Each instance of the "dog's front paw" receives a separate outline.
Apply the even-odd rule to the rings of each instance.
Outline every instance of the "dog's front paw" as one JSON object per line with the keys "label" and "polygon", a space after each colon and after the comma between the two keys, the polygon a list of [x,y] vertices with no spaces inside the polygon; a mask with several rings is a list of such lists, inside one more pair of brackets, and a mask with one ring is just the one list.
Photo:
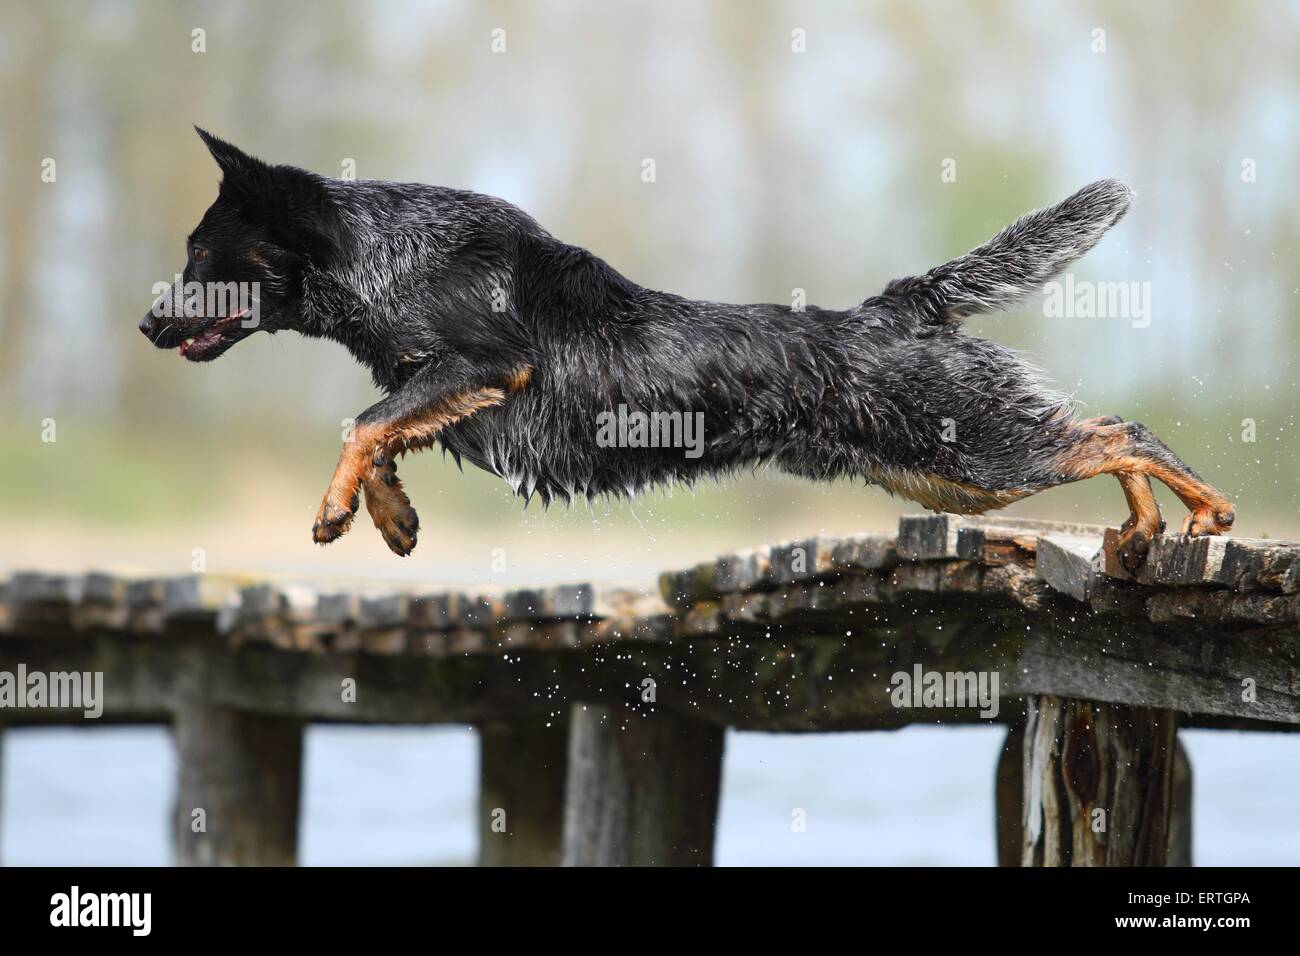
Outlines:
{"label": "dog's front paw", "polygon": [[395,463],[388,459],[382,462],[378,458],[364,482],[366,507],[375,526],[380,532],[391,551],[402,557],[409,555],[416,545],[419,522],[418,517],[396,476]]}
{"label": "dog's front paw", "polygon": [[358,497],[355,492],[346,504],[339,503],[334,497],[331,490],[326,495],[321,505],[312,528],[312,537],[315,542],[323,545],[333,541],[347,532],[350,527],[358,505]]}
{"label": "dog's front paw", "polygon": [[416,546],[419,523],[418,516],[403,493],[374,495],[367,485],[366,504],[372,520],[390,549],[399,556],[404,557],[410,554]]}
{"label": "dog's front paw", "polygon": [[419,523],[417,513],[409,505],[402,508],[381,523],[377,521],[376,525],[389,548],[399,556],[404,557],[410,554],[416,546]]}

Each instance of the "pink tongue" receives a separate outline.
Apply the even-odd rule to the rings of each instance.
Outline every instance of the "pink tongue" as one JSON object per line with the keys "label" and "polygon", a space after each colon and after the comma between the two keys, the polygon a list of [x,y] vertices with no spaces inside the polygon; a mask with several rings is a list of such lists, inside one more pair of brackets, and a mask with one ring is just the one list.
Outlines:
{"label": "pink tongue", "polygon": [[197,337],[191,342],[183,341],[179,348],[179,354],[184,357],[191,345],[198,346],[212,344],[220,338],[221,332],[221,327],[241,316],[249,310],[244,311],[229,319],[223,320]]}

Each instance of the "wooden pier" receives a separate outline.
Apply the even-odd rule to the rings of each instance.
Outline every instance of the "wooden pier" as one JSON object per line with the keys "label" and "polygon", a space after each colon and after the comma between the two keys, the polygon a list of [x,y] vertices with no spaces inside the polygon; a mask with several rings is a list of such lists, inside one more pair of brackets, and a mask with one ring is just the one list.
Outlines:
{"label": "wooden pier", "polygon": [[[15,573],[0,585],[0,674],[103,673],[103,717],[89,722],[78,709],[0,706],[0,725],[167,722],[180,756],[173,844],[178,864],[292,864],[296,861],[303,729],[308,722],[474,724],[481,740],[480,864],[710,865],[726,728],[788,732],[889,729],[911,724],[998,722],[1008,729],[1002,758],[987,778],[996,791],[998,859],[1004,865],[1177,865],[1190,863],[1190,769],[1176,738],[1179,727],[1300,731],[1300,545],[1272,540],[1161,536],[1136,581],[1113,560],[1113,532],[1094,526],[942,516],[903,517],[896,533],[810,539],[729,555],[633,589],[584,584],[486,593],[248,581],[203,574],[167,580]],[[996,716],[972,697],[996,678]],[[899,690],[913,676],[928,690]]]}

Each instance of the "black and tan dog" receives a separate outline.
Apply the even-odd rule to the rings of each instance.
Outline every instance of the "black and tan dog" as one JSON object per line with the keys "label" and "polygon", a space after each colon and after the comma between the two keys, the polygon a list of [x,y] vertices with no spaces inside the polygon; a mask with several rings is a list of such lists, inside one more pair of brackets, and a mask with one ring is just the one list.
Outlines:
{"label": "black and tan dog", "polygon": [[[367,509],[392,551],[405,556],[416,544],[417,518],[396,476],[395,455],[435,444],[506,480],[526,499],[631,494],[649,483],[683,481],[765,463],[817,481],[854,475],[936,510],[978,514],[1057,485],[1106,473],[1117,476],[1129,505],[1119,553],[1128,568],[1137,568],[1163,522],[1148,479],[1166,483],[1191,511],[1181,529],[1188,535],[1220,534],[1233,524],[1234,507],[1141,425],[1115,417],[1075,420],[1069,399],[1048,389],[1007,348],[961,333],[963,316],[1002,309],[1031,294],[1095,244],[1126,211],[1132,192],[1113,179],[1094,183],[1056,205],[1028,214],[973,251],[843,310],[699,302],[638,286],[586,250],[557,241],[524,212],[491,196],[419,184],[335,180],[292,167],[267,164],[200,130],[223,175],[218,197],[189,238],[183,280],[161,296],[140,327],[158,348],[179,348],[189,361],[209,361],[252,332],[287,329],[340,342],[367,367],[386,397],[358,415],[312,529],[316,542],[329,543],[349,529],[364,489]],[[670,447],[631,448],[596,440],[600,418],[614,412],[703,415],[705,439],[697,457]],[[244,306],[177,308],[183,287],[233,283],[256,288],[255,316]]]}

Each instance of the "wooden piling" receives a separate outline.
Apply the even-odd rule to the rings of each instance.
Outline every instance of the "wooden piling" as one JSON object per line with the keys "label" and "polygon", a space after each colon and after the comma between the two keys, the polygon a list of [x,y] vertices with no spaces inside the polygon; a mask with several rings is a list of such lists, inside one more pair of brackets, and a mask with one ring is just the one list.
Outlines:
{"label": "wooden piling", "polygon": [[571,712],[563,844],[565,865],[605,866],[618,865],[664,866],[681,865],[711,865],[720,786],[724,731],[723,727],[661,712],[643,714],[605,705],[577,704]]}
{"label": "wooden piling", "polygon": [[562,834],[568,743],[568,719],[541,719],[488,722],[480,725],[479,866],[557,866],[562,861]]}
{"label": "wooden piling", "polygon": [[1192,770],[1189,759],[1181,741],[1176,741],[1173,774],[1173,787],[1169,833],[1169,852],[1167,865],[1173,867],[1189,867],[1193,865],[1192,842],[1192,801],[1193,785]]}
{"label": "wooden piling", "polygon": [[1004,867],[1017,867],[1021,865],[1024,844],[1023,829],[1023,754],[1024,732],[1023,727],[1012,726],[1008,731],[997,763],[995,777],[995,828],[997,848],[997,865]]}
{"label": "wooden piling", "polygon": [[1174,711],[1076,700],[1044,695],[1029,699],[1024,744],[1024,850],[1021,863],[1027,866],[1162,866],[1168,863],[1176,745]]}
{"label": "wooden piling", "polygon": [[178,783],[173,832],[175,858],[178,865],[295,865],[299,814],[303,722],[290,718],[261,716],[196,701],[185,701],[177,708],[172,726],[178,757]]}

